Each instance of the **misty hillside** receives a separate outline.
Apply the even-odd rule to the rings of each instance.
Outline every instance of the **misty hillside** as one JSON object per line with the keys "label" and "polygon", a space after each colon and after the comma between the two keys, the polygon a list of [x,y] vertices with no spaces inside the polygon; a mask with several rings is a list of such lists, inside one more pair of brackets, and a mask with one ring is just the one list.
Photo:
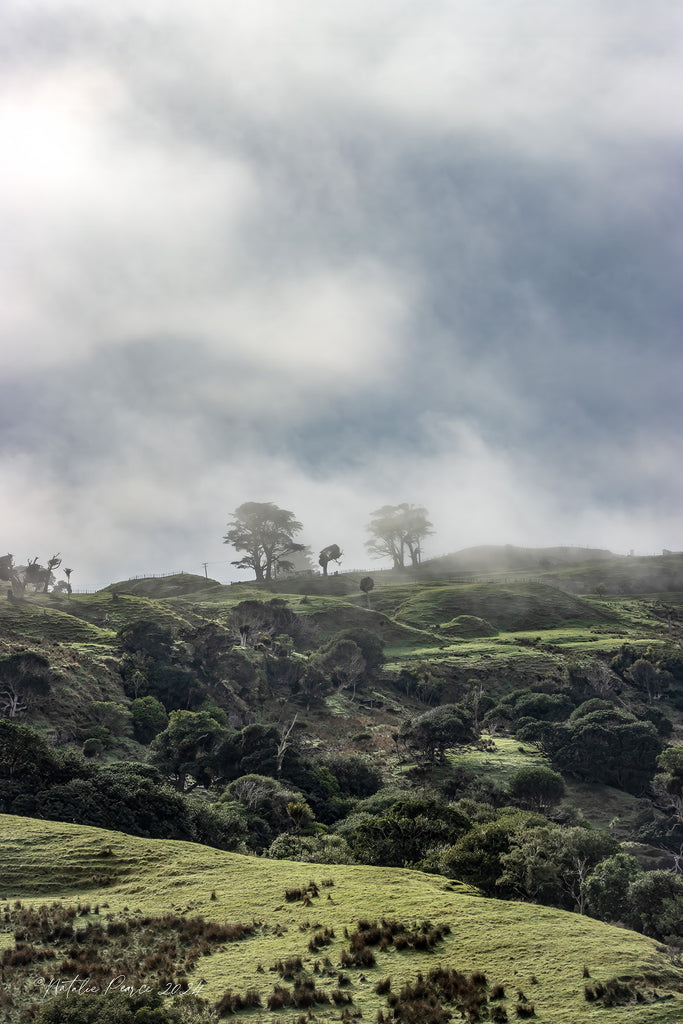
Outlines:
{"label": "misty hillside", "polygon": [[[678,975],[665,968],[683,949],[683,882],[675,870],[683,837],[679,792],[683,727],[683,591],[670,590],[682,557],[573,559],[532,574],[506,548],[468,554],[470,570],[438,576],[398,571],[295,577],[225,586],[192,574],[120,581],[93,594],[34,591],[0,602],[0,811],[2,815],[5,898],[90,903],[80,914],[105,972],[103,902],[122,933],[138,929],[134,914],[173,911],[176,929],[211,929],[184,921],[199,913],[210,923],[234,914],[241,940],[225,950],[210,945],[183,965],[188,980],[201,968],[209,997],[257,1021],[244,1002],[286,1012],[295,991],[317,992],[313,1020],[333,1021],[358,1010],[391,1019],[376,986],[391,974],[394,993],[427,969],[416,950],[424,942],[437,969],[487,973],[476,995],[483,1020],[509,1020],[530,1004],[541,1020],[618,1020],[616,1003],[644,1006],[651,1021],[673,1022],[680,1007]],[[140,941],[153,959],[163,929],[162,916],[153,917]],[[174,864],[170,842],[195,844],[196,863]],[[376,950],[371,914],[399,928]],[[9,1024],[24,1024],[21,998],[1,1016]],[[162,858],[169,887],[145,868]],[[544,970],[555,947],[567,967]],[[8,903],[7,934],[21,922]],[[570,591],[586,578],[599,580],[578,594]],[[127,963],[123,949],[113,943],[109,955]],[[183,977],[170,958],[167,976]],[[36,843],[36,828],[55,843]],[[229,898],[220,879],[232,878]]]}

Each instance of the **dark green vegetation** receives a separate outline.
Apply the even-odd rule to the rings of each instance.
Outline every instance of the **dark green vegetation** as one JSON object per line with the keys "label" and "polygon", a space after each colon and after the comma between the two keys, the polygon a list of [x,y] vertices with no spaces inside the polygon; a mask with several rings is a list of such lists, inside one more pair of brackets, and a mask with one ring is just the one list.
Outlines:
{"label": "dark green vegetation", "polygon": [[[575,923],[589,917],[626,926],[609,941],[626,949],[637,931],[663,945],[674,963],[683,944],[683,797],[681,591],[668,588],[683,575],[683,555],[648,560],[646,578],[662,588],[639,594],[640,560],[597,556],[583,564],[566,553],[536,557],[536,573],[517,551],[504,550],[496,572],[490,551],[476,574],[471,555],[459,578],[439,576],[433,563],[371,576],[300,577],[228,587],[191,575],[116,584],[93,595],[39,592],[0,604],[0,813],[112,829],[155,843],[173,838],[233,852],[245,872],[280,861],[330,865],[329,872],[415,870],[429,873],[442,893],[465,882],[502,908],[525,908],[524,928],[535,929],[548,911],[566,946]],[[327,946],[364,931],[351,917],[317,915],[303,948],[320,960],[267,988],[243,973],[224,995],[220,1012],[255,1019],[281,1010],[285,1019],[350,1019],[359,997],[337,978],[345,970],[380,969],[379,957],[396,957],[396,936],[381,935],[392,920],[405,926],[403,934],[437,935],[434,905],[422,913],[418,897],[398,918],[386,903],[366,919],[378,942],[340,948],[324,968]],[[470,1020],[539,1015],[543,999],[533,991],[497,1004],[491,985],[513,982],[474,933],[471,946],[489,954],[418,970],[400,971],[371,1011],[378,1020],[445,1020],[447,1013],[464,1013]],[[41,898],[121,888],[136,871],[113,855],[68,864],[55,855],[54,874],[27,876],[23,838],[3,866],[4,895]],[[661,972],[623,968],[635,981],[609,987],[616,973],[603,973],[565,1020],[605,1014],[620,1001],[643,1005],[644,1019],[673,1020],[659,992]],[[337,899],[298,877],[281,890],[283,905],[318,907]],[[595,571],[606,582],[581,595],[575,584]],[[632,564],[632,582],[615,597],[610,583]],[[278,936],[281,963],[302,952]],[[429,948],[433,957],[452,940],[441,932]],[[246,901],[233,920],[248,923],[255,917]],[[197,908],[207,921],[218,920],[210,903]],[[488,976],[486,985],[471,980],[479,970]],[[169,910],[159,897],[155,919]],[[565,1019],[557,1002],[549,1019]]]}

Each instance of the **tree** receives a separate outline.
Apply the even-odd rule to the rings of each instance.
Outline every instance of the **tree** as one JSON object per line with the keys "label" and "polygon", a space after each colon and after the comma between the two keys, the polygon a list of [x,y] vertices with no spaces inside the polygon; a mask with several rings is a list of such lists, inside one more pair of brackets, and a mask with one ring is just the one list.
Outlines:
{"label": "tree", "polygon": [[323,548],[320,553],[318,561],[320,566],[322,567],[323,575],[327,576],[328,572],[327,567],[329,562],[332,561],[339,562],[343,553],[337,544],[332,544]]}
{"label": "tree", "polygon": [[27,564],[23,567],[19,567],[19,571],[23,573],[23,580],[24,586],[29,585],[36,591],[45,578],[46,569],[38,561],[38,555],[31,559],[27,559]]}
{"label": "tree", "polygon": [[279,571],[292,569],[292,564],[284,556],[304,549],[304,545],[295,542],[292,536],[302,530],[302,524],[295,519],[293,513],[272,503],[247,502],[239,506],[232,515],[232,521],[223,542],[231,545],[238,551],[247,552],[242,558],[231,563],[237,567],[253,569],[257,581],[271,581]]}
{"label": "tree", "polygon": [[390,866],[416,865],[427,857],[430,852],[439,848],[465,834],[470,829],[470,821],[457,809],[433,800],[411,799],[394,803],[384,814],[364,817],[346,837],[355,858],[362,863]]}
{"label": "tree", "polygon": [[47,594],[49,585],[54,579],[54,570],[58,568],[62,564],[62,559],[58,553],[49,558],[45,572],[45,579],[43,592]]}
{"label": "tree", "polygon": [[315,658],[315,666],[319,669],[336,684],[338,692],[349,687],[353,687],[353,696],[359,679],[366,673],[366,662],[360,647],[353,639],[345,638],[334,638],[319,651]]}
{"label": "tree", "polygon": [[584,913],[586,905],[586,884],[589,876],[597,864],[618,852],[619,844],[611,837],[601,831],[577,827],[563,828],[545,825],[519,830],[511,837],[509,851],[502,854],[500,860],[502,873],[497,882],[508,887],[519,896],[538,902],[558,905]]}
{"label": "tree", "polygon": [[25,590],[25,578],[19,567],[15,566],[12,553],[0,557],[0,581],[9,582],[11,589],[11,593],[14,598],[21,598]]}
{"label": "tree", "polygon": [[73,570],[72,568],[65,568],[64,573],[67,579],[67,592],[69,596],[72,594],[71,577]]}
{"label": "tree", "polygon": [[546,812],[554,807],[565,794],[565,786],[561,775],[549,768],[541,765],[520,768],[510,779],[509,788],[511,797],[527,809]]}
{"label": "tree", "polygon": [[466,720],[460,707],[452,704],[446,704],[433,709],[403,725],[399,734],[415,752],[423,756],[431,763],[443,762],[445,758],[445,749],[467,744],[474,740],[474,735],[470,724]]}
{"label": "tree", "polygon": [[180,792],[192,790],[198,785],[206,785],[212,783],[215,773],[215,754],[217,745],[225,730],[209,711],[195,711],[175,710],[170,713],[168,726],[156,736],[151,745],[152,756],[149,761],[172,779],[175,789]]}
{"label": "tree", "polygon": [[629,919],[626,923],[631,927],[647,935],[667,941],[671,937],[680,941],[680,937],[683,932],[683,880],[681,876],[665,870],[655,870],[642,873],[631,882],[628,893]]}
{"label": "tree", "polygon": [[669,746],[657,757],[657,766],[661,771],[655,775],[653,782],[653,788],[657,797],[665,803],[679,824],[683,826],[683,746]]}
{"label": "tree", "polygon": [[372,538],[365,544],[373,558],[391,557],[394,569],[401,569],[405,567],[406,553],[410,556],[412,567],[416,568],[421,562],[421,543],[424,537],[432,533],[431,524],[427,519],[427,512],[425,508],[405,503],[395,506],[386,505],[372,513],[373,518],[368,527]]}
{"label": "tree", "polygon": [[367,607],[370,608],[370,592],[374,587],[374,580],[368,576],[361,579],[359,585],[361,592],[365,593]]}
{"label": "tree", "polygon": [[43,655],[30,651],[23,651],[3,657],[0,662],[0,710],[11,719],[29,706],[31,700],[48,694],[53,680],[49,662]]}
{"label": "tree", "polygon": [[636,857],[620,852],[598,863],[587,878],[585,885],[586,909],[590,915],[609,922],[627,921],[630,913],[630,906],[628,892],[630,884],[643,874]]}
{"label": "tree", "polygon": [[566,723],[538,722],[524,726],[516,732],[519,739],[537,742],[551,758],[554,768],[564,773],[569,772],[589,781],[613,785],[638,795],[647,784],[655,769],[657,755],[661,752],[662,745],[652,722],[641,722],[632,714],[605,701],[594,698],[580,705],[571,715]]}
{"label": "tree", "polygon": [[282,772],[282,766],[285,754],[293,742],[290,737],[296,723],[298,715],[297,711],[292,719],[291,723],[281,731],[279,738],[277,749],[276,764],[276,769],[279,777]]}
{"label": "tree", "polygon": [[652,704],[654,700],[661,697],[662,690],[667,688],[673,677],[667,672],[661,672],[648,660],[644,658],[638,658],[631,666],[625,675],[636,687],[643,690],[647,693],[648,703]]}

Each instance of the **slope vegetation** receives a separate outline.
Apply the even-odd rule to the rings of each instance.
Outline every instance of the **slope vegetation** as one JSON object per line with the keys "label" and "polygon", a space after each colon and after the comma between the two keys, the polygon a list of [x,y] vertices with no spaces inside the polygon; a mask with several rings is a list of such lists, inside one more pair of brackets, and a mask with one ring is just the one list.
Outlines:
{"label": "slope vegetation", "polygon": [[397,609],[396,616],[399,620],[416,627],[427,628],[443,625],[461,616],[473,616],[486,621],[496,629],[507,632],[550,629],[567,624],[585,624],[608,621],[613,618],[608,609],[600,608],[555,588],[541,584],[516,582],[505,585],[497,584],[461,584],[420,588]]}
{"label": "slope vegetation", "polygon": [[[598,1021],[608,1024],[623,1020],[624,1009],[599,1006],[584,1000],[584,968],[589,969],[592,984],[615,977],[635,979],[653,1001],[639,1008],[638,1020],[674,1024],[683,1009],[683,970],[672,963],[665,950],[643,936],[549,908],[483,899],[467,888],[438,877],[407,870],[356,866],[324,866],[251,858],[181,842],[141,839],[93,828],[0,815],[0,840],[3,866],[0,898],[35,905],[57,901],[80,905],[81,920],[102,924],[125,917],[183,915],[219,922],[249,922],[253,929],[245,941],[224,943],[201,959],[202,995],[216,1001],[227,989],[257,989],[264,1005],[279,979],[274,965],[288,958],[301,958],[301,970],[332,995],[342,973],[353,1006],[367,1021],[376,1019],[379,1008],[387,1012],[386,998],[375,993],[377,982],[391,976],[392,991],[437,967],[464,972],[484,971],[490,984],[503,985],[506,995],[502,1002],[512,1018],[520,990],[534,1003],[536,1018],[549,1024]],[[431,952],[410,947],[374,949],[375,964],[342,967],[349,934],[363,921],[400,921],[410,930],[427,921],[443,935]],[[332,1001],[315,1007],[315,1021],[340,1020],[340,1009]],[[326,928],[328,941],[321,950],[310,949],[311,938]],[[292,897],[292,890],[309,888],[309,899]],[[10,948],[14,939],[6,933],[0,941]]]}

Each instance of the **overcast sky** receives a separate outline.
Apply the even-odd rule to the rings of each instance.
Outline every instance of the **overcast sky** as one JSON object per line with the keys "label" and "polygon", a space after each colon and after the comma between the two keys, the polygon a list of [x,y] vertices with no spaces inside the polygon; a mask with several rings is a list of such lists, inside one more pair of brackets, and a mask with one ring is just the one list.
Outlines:
{"label": "overcast sky", "polygon": [[2,0],[0,40],[0,548],[20,561],[61,551],[75,587],[95,587],[136,574],[181,570],[235,580],[234,551],[222,543],[231,512],[244,501],[272,501],[295,512],[314,551],[336,542],[346,551],[342,568],[373,567],[363,548],[370,512],[382,505],[410,501],[427,507],[436,532],[425,546],[425,558],[479,543],[578,544],[644,553],[683,548],[681,450],[683,191],[683,7],[668,0],[149,0]]}

